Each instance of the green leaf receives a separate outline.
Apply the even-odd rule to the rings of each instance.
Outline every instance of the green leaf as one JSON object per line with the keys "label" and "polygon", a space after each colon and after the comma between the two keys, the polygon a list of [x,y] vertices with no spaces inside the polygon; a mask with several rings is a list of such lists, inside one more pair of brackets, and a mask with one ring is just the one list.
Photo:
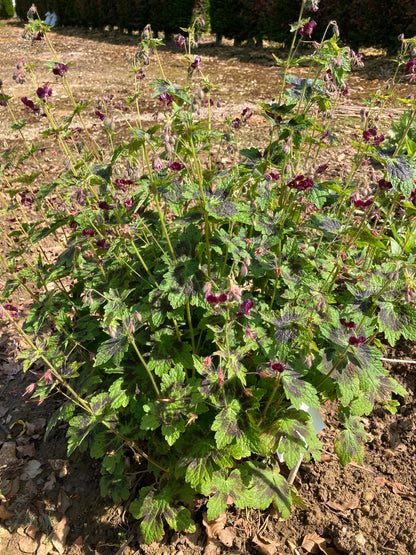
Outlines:
{"label": "green leaf", "polygon": [[210,498],[207,504],[207,516],[208,520],[213,520],[226,511],[228,495],[232,497],[236,507],[241,508],[249,507],[252,502],[252,497],[250,491],[249,484],[250,480],[246,476],[242,476],[239,469],[235,469],[229,475],[227,470],[220,470],[214,473],[212,482],[213,488],[213,494]]}
{"label": "green leaf", "polygon": [[220,449],[233,442],[234,438],[241,438],[241,431],[238,424],[238,418],[241,408],[240,403],[235,399],[233,399],[230,404],[218,413],[211,427],[212,430],[215,431],[215,438],[218,448]]}
{"label": "green leaf", "polygon": [[139,519],[143,519],[140,525],[144,540],[147,543],[160,540],[164,535],[163,520],[163,512],[168,502],[151,486],[141,489],[139,499],[135,499],[130,505],[130,511],[134,518]]}
{"label": "green leaf", "polygon": [[298,462],[301,456],[307,455],[309,451],[316,453],[318,457],[321,444],[317,438],[315,430],[312,424],[312,420],[310,416],[307,412],[293,409],[288,409],[281,418],[275,424],[274,429],[280,437],[278,448],[278,453],[282,455],[285,462],[289,468],[293,468]]}
{"label": "green leaf", "polygon": [[213,459],[213,455],[216,449],[214,441],[209,438],[198,439],[189,447],[190,453],[179,461],[178,466],[186,468],[185,477],[186,482],[190,484],[195,490],[204,495],[209,495],[211,492],[211,483],[214,470]]}
{"label": "green leaf", "polygon": [[389,344],[393,346],[400,337],[414,341],[416,340],[416,311],[413,307],[406,305],[398,305],[396,302],[380,301],[377,304],[379,305],[380,309],[377,317],[380,329],[384,334]]}
{"label": "green leaf", "polygon": [[352,460],[354,460],[361,464],[363,462],[364,446],[366,439],[366,434],[362,423],[361,422],[359,417],[353,416],[348,419],[345,423],[346,429],[340,433],[335,441],[334,449],[342,465],[345,465]]}
{"label": "green leaf", "polygon": [[286,369],[281,376],[281,381],[284,390],[288,398],[296,409],[299,409],[303,403],[310,407],[319,408],[320,404],[316,389],[311,384],[300,379],[300,374],[292,370]]}
{"label": "green leaf", "polygon": [[175,505],[174,501],[175,497],[185,498],[189,499],[189,492],[174,480],[167,485],[157,491],[151,486],[142,488],[138,499],[136,498],[130,505],[130,511],[135,519],[143,519],[140,525],[143,536],[146,543],[159,540],[163,537],[164,531],[164,520],[176,531],[194,531],[195,527],[188,509]]}
{"label": "green leaf", "polygon": [[127,407],[130,401],[130,398],[125,389],[123,389],[124,382],[124,378],[122,377],[112,383],[110,387],[108,392],[111,399],[111,406],[115,409],[119,409],[123,407]]}
{"label": "green leaf", "polygon": [[106,341],[102,342],[98,349],[94,364],[94,366],[101,366],[103,365],[113,358],[116,365],[120,364],[129,345],[128,338],[123,326],[117,326],[114,332],[114,336]]}
{"label": "green leaf", "polygon": [[279,465],[267,466],[259,462],[249,461],[244,464],[248,470],[248,474],[252,477],[250,493],[252,498],[251,507],[262,510],[266,510],[272,503],[278,509],[283,519],[290,517],[292,497],[290,487],[286,479],[280,473]]}
{"label": "green leaf", "polygon": [[192,518],[190,512],[187,508],[183,507],[167,507],[164,512],[164,517],[169,526],[176,531],[180,531],[195,532],[196,528]]}

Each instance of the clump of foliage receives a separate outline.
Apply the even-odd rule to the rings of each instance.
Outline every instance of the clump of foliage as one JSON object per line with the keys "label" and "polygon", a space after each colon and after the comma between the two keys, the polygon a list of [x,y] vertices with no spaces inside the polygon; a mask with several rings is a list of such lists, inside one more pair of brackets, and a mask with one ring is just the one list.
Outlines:
{"label": "clump of foliage", "polygon": [[0,18],[8,18],[13,17],[13,16],[15,12],[12,0],[0,0]]}
{"label": "clump of foliage", "polygon": [[[21,97],[29,119],[44,116],[50,127],[40,133],[46,142],[52,137],[63,153],[63,170],[51,180],[38,158],[42,145],[32,144],[25,137],[25,124],[15,114],[13,101],[2,88],[0,102],[12,119],[10,130],[19,134],[27,153],[19,157],[12,147],[1,154],[2,186],[9,197],[7,210],[18,229],[2,232],[11,249],[0,256],[7,282],[2,294],[1,322],[14,326],[29,345],[22,355],[25,371],[38,361],[45,368],[26,392],[40,401],[57,392],[64,399],[48,430],[61,419],[67,422],[68,453],[81,448],[102,462],[101,492],[119,502],[133,496],[129,511],[139,519],[146,542],[162,537],[165,524],[177,530],[193,530],[194,524],[185,503],[196,495],[206,496],[209,521],[224,513],[230,495],[236,507],[266,509],[273,504],[285,519],[299,499],[284,470],[294,468],[301,457],[319,459],[322,447],[306,408],[336,401],[340,425],[334,448],[342,464],[362,460],[366,434],[360,417],[370,414],[376,402],[394,413],[404,389],[383,369],[383,341],[393,345],[401,338],[416,340],[415,273],[416,235],[415,164],[406,153],[383,152],[384,135],[376,127],[383,106],[377,97],[367,106],[362,129],[357,130],[356,154],[347,177],[329,171],[328,164],[338,141],[331,128],[335,108],[347,93],[346,78],[353,64],[361,61],[349,48],[340,46],[330,24],[323,40],[301,59],[294,56],[298,42],[310,40],[316,22],[303,16],[292,26],[293,40],[288,60],[275,60],[283,66],[284,78],[273,102],[257,104],[271,135],[262,146],[240,146],[253,113],[247,108],[216,127],[212,120],[214,84],[203,75],[204,61],[190,52],[195,27],[174,39],[185,51],[186,85],[169,82],[156,52],[160,42],[146,26],[137,52],[130,60],[135,89],[127,103],[138,110],[135,123],[126,118],[127,136],[118,137],[111,99],[104,99],[95,112],[109,143],[99,147],[83,118],[88,105],[77,102],[69,86],[71,68],[55,54],[45,26],[36,18],[30,21],[29,33],[48,41],[54,60],[49,66],[74,106],[69,117],[56,116],[52,84],[35,85],[33,98]],[[140,100],[149,62],[155,58],[161,74],[151,85],[165,118],[145,127],[140,118]],[[11,296],[20,286],[34,301],[22,324]],[[381,168],[369,184],[363,176],[363,160],[375,159]],[[289,71],[301,62],[309,62],[308,78],[300,79]],[[32,67],[18,63],[16,79],[35,78]],[[55,240],[60,253],[55,260],[48,255],[43,242]],[[217,162],[225,150],[234,160],[224,169]],[[416,113],[415,101],[408,101],[412,116]]]}

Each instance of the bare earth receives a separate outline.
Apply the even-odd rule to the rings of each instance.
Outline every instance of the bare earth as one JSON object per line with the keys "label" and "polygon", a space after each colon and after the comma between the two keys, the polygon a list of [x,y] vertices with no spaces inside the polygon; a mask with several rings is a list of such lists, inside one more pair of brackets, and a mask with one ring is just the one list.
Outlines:
{"label": "bare earth", "polygon": [[[47,421],[59,401],[53,398],[38,407],[21,396],[34,377],[21,371],[21,363],[14,360],[21,347],[18,339],[9,328],[2,328],[0,341],[0,552],[8,555],[57,553],[70,555],[195,554],[231,554],[262,553],[268,555],[319,553],[330,555],[416,555],[415,523],[416,519],[416,366],[402,362],[388,363],[392,374],[409,392],[395,416],[380,407],[365,421],[369,438],[363,465],[352,464],[342,467],[332,452],[337,421],[335,407],[324,406],[322,412],[327,427],[319,434],[325,449],[322,461],[301,465],[294,485],[309,507],[295,509],[288,521],[280,521],[277,514],[255,511],[241,511],[230,505],[218,536],[207,545],[207,535],[203,523],[204,501],[197,499],[191,508],[198,523],[195,534],[168,534],[160,544],[144,545],[140,536],[139,527],[122,506],[113,506],[110,499],[101,498],[99,488],[99,465],[82,454],[76,454],[68,460],[65,449],[65,426],[57,427],[44,444],[43,435]],[[105,32],[58,28],[50,37],[62,62],[71,62],[70,79],[77,100],[91,100],[91,108],[85,117],[92,132],[99,131],[99,125],[93,115],[99,97],[114,95],[112,102],[123,101],[132,90],[132,78],[124,53],[134,54],[137,37]],[[278,93],[281,70],[275,66],[270,49],[233,48],[229,45],[218,48],[203,43],[198,52],[202,59],[204,73],[223,88],[215,94],[214,118],[237,117],[245,106],[256,109],[255,99],[269,101]],[[11,78],[19,58],[34,64],[39,85],[47,81],[56,93],[55,101],[64,114],[67,108],[57,80],[43,65],[52,58],[44,41],[31,42],[22,39],[23,25],[3,22],[0,26],[0,73],[5,93],[13,96],[16,112],[26,119],[20,96],[33,97],[34,86],[29,81],[19,86]],[[343,133],[347,139],[358,132],[362,98],[375,91],[392,75],[392,64],[379,53],[368,51],[366,67],[354,73],[349,82],[350,98],[340,110],[340,118],[347,118]],[[185,74],[179,53],[166,48],[159,57],[171,81],[181,80]],[[154,121],[160,103],[149,92],[141,101],[142,121]],[[403,343],[388,351],[388,359],[416,360],[415,346]],[[345,172],[351,162],[348,142],[331,161],[331,171]],[[259,116],[254,115],[248,140],[254,145],[268,132]],[[7,130],[5,109],[0,107],[0,143],[18,140]],[[57,163],[52,149],[44,153],[44,162],[52,172]],[[160,76],[156,64],[151,64],[146,81]],[[36,120],[31,131],[34,139],[40,127]],[[400,92],[402,96],[413,92],[410,84]],[[15,299],[23,310],[28,299]],[[115,122],[122,129],[122,115]]]}

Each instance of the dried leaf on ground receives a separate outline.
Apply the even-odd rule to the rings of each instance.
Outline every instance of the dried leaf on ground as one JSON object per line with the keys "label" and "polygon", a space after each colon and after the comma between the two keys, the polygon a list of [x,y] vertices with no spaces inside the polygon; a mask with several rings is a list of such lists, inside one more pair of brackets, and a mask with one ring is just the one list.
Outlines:
{"label": "dried leaf on ground", "polygon": [[63,515],[66,511],[71,505],[72,504],[70,499],[66,493],[63,487],[61,487],[59,491],[58,497],[57,508]]}
{"label": "dried leaf on ground", "polygon": [[7,520],[7,519],[12,517],[14,513],[10,513],[5,506],[6,505],[1,504],[0,507],[0,520]]}
{"label": "dried leaf on ground", "polygon": [[263,555],[278,555],[277,547],[278,549],[278,543],[265,537],[256,534],[252,539],[254,545],[254,549]]}
{"label": "dried leaf on ground", "polygon": [[35,459],[30,459],[27,463],[21,475],[21,479],[24,480],[34,479],[37,476],[42,472],[41,468],[42,464],[41,462]]}
{"label": "dried leaf on ground", "polygon": [[48,492],[52,490],[55,486],[56,482],[56,478],[54,473],[52,472],[49,476],[43,487],[43,491]]}
{"label": "dried leaf on ground", "polygon": [[219,532],[224,529],[226,522],[227,518],[225,513],[218,516],[215,520],[211,521],[207,521],[207,513],[204,513],[203,518],[203,523],[206,529],[206,533],[208,538],[213,538],[218,536]]}
{"label": "dried leaf on ground", "polygon": [[39,532],[39,528],[35,525],[33,524],[31,524],[27,526],[25,530],[26,535],[27,535],[33,539],[35,539],[38,532]]}
{"label": "dried leaf on ground", "polygon": [[330,508],[337,511],[344,512],[347,510],[351,510],[355,509],[360,506],[360,501],[358,497],[354,496],[350,499],[345,501],[339,502],[337,502],[329,501],[325,504]]}
{"label": "dried leaf on ground", "polygon": [[0,450],[0,466],[8,465],[11,463],[15,462],[17,460],[16,453],[16,446],[15,442],[4,442]]}
{"label": "dried leaf on ground", "polygon": [[220,541],[227,547],[232,547],[235,540],[237,534],[236,533],[235,529],[230,527],[227,527],[220,531],[218,535]]}
{"label": "dried leaf on ground", "polygon": [[219,555],[221,551],[220,547],[219,547],[215,541],[211,540],[209,540],[204,550],[204,554],[202,555]]}
{"label": "dried leaf on ground", "polygon": [[309,553],[313,555],[319,555],[323,554],[328,555],[339,555],[339,552],[335,548],[331,547],[327,547],[327,540],[316,533],[305,535],[301,547]]}
{"label": "dried leaf on ground", "polygon": [[400,495],[402,497],[411,501],[416,502],[416,493],[408,487],[403,484],[399,483],[400,482],[385,480],[382,476],[375,479],[376,483],[390,487],[393,493]]}
{"label": "dried leaf on ground", "polygon": [[16,449],[20,457],[34,457],[36,452],[34,443],[28,443],[28,444],[17,446],[17,448]]}
{"label": "dried leaf on ground", "polygon": [[70,529],[68,523],[67,525],[68,520],[65,516],[53,527],[53,531],[50,537],[50,540],[57,551],[61,554],[65,551],[65,546],[66,538],[68,534]]}
{"label": "dried leaf on ground", "polygon": [[26,537],[21,538],[18,543],[20,551],[31,554],[36,552],[38,548],[39,544],[38,541],[37,541],[33,539],[28,536],[24,536]]}

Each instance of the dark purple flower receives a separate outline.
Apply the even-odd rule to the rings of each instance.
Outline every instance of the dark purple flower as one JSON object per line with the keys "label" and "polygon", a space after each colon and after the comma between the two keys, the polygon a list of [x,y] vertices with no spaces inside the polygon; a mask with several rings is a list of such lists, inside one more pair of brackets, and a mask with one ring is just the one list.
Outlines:
{"label": "dark purple flower", "polygon": [[60,76],[64,76],[68,71],[68,67],[66,64],[58,62],[52,70],[52,73],[55,75]]}
{"label": "dark purple flower", "polygon": [[218,296],[208,291],[205,295],[205,300],[209,303],[214,307],[220,303],[225,302],[227,301],[228,297],[226,293],[220,293]]}
{"label": "dark purple flower", "polygon": [[103,210],[110,210],[114,209],[114,206],[110,205],[105,201],[99,201],[97,204],[98,207]]}
{"label": "dark purple flower", "polygon": [[85,229],[81,231],[82,235],[84,235],[86,237],[91,237],[95,235],[95,231],[92,229]]}
{"label": "dark purple flower", "polygon": [[356,336],[351,336],[348,341],[349,345],[356,346],[357,348],[366,341],[366,337],[364,336],[354,337]]}
{"label": "dark purple flower", "polygon": [[174,171],[180,171],[184,169],[185,167],[186,166],[177,161],[173,162],[171,162],[168,164],[168,168]]}
{"label": "dark purple flower", "polygon": [[251,312],[252,307],[253,309],[254,303],[253,299],[245,299],[240,305],[240,309],[241,310],[236,313],[236,317],[239,317],[245,315],[250,316]]}
{"label": "dark purple flower", "polygon": [[201,58],[200,56],[196,56],[190,66],[191,69],[194,70],[200,67],[201,63]]}
{"label": "dark purple flower", "polygon": [[131,198],[126,198],[124,202],[124,206],[128,209],[132,207],[133,202]]}
{"label": "dark purple flower", "polygon": [[22,97],[21,100],[27,109],[33,111],[34,113],[38,113],[40,110],[40,108],[34,104],[34,102],[26,97]]}
{"label": "dark purple flower", "polygon": [[165,92],[159,95],[159,100],[163,102],[164,102],[165,105],[168,106],[174,101],[174,97],[168,93]]}
{"label": "dark purple flower", "polygon": [[374,137],[373,142],[373,144],[377,146],[381,145],[384,141],[385,140],[385,136],[381,134],[381,135]]}
{"label": "dark purple flower", "polygon": [[377,133],[376,129],[374,128],[370,128],[368,129],[363,131],[363,137],[365,142],[369,142],[371,139],[372,138],[376,137]]}
{"label": "dark purple flower", "polygon": [[270,362],[270,370],[276,374],[281,373],[285,370],[285,364],[281,362]]}
{"label": "dark purple flower", "polygon": [[178,34],[174,36],[174,38],[175,44],[177,48],[184,49],[186,45],[186,41],[185,37],[181,34]]}
{"label": "dark purple flower", "polygon": [[127,191],[129,185],[133,185],[135,181],[131,180],[119,178],[118,178],[114,180],[114,184],[117,189],[122,191],[125,192]]}
{"label": "dark purple flower", "polygon": [[95,110],[94,115],[99,119],[102,121],[106,118],[105,114],[98,110]]}
{"label": "dark purple flower", "polygon": [[241,121],[240,118],[237,117],[232,120],[231,125],[234,129],[239,129],[241,125]]}
{"label": "dark purple flower", "polygon": [[378,185],[381,191],[386,191],[392,188],[392,183],[389,181],[387,181],[383,178],[378,181]]}
{"label": "dark purple flower", "polygon": [[24,190],[19,192],[21,204],[25,206],[31,206],[35,200],[35,195],[38,191],[38,189],[34,189],[33,191],[28,190],[30,189],[26,189]]}
{"label": "dark purple flower", "polygon": [[315,176],[325,172],[328,167],[328,164],[320,164],[316,170],[315,171]]}
{"label": "dark purple flower", "polygon": [[270,173],[265,175],[265,178],[268,180],[277,182],[280,178],[280,174],[271,172]]}
{"label": "dark purple flower", "polygon": [[302,37],[309,36],[311,36],[312,33],[317,24],[316,21],[312,20],[310,20],[310,21],[306,23],[300,28],[299,33]]}
{"label": "dark purple flower", "polygon": [[15,319],[19,318],[19,311],[17,307],[11,304],[4,304],[3,307],[4,310],[6,310],[10,317]]}
{"label": "dark purple flower", "polygon": [[370,198],[364,201],[365,200],[358,199],[358,197],[357,193],[354,193],[354,194],[350,196],[350,202],[355,205],[354,206],[358,208],[362,207],[364,208],[368,207],[372,205],[374,201],[372,198]]}
{"label": "dark purple flower", "polygon": [[247,107],[243,109],[242,114],[242,120],[245,122],[249,120],[252,116],[253,115],[249,108]]}
{"label": "dark purple flower", "polygon": [[281,115],[277,115],[274,113],[269,111],[265,111],[265,115],[272,119],[278,124],[282,123],[283,119]]}
{"label": "dark purple flower", "polygon": [[107,241],[103,238],[96,241],[96,243],[97,247],[102,250],[107,250],[109,249],[111,245],[109,243],[105,242]]}
{"label": "dark purple flower", "polygon": [[309,191],[310,188],[313,187],[314,183],[312,178],[310,177],[305,178],[305,176],[301,174],[297,176],[293,179],[287,184],[287,187],[295,189],[298,191]]}
{"label": "dark purple flower", "polygon": [[410,60],[407,62],[404,70],[406,74],[413,73],[415,73],[416,69],[416,58],[412,58],[414,59]]}
{"label": "dark purple flower", "polygon": [[36,91],[36,95],[42,100],[46,101],[52,94],[52,89],[50,88],[48,83],[45,83],[43,86],[39,87]]}
{"label": "dark purple flower", "polygon": [[351,320],[350,321],[346,321],[344,318],[340,318],[340,320],[339,320],[342,326],[343,325],[345,329],[356,329],[357,325],[356,323]]}
{"label": "dark purple flower", "polygon": [[143,80],[145,78],[146,74],[145,70],[141,69],[136,72],[136,78],[140,80]]}

